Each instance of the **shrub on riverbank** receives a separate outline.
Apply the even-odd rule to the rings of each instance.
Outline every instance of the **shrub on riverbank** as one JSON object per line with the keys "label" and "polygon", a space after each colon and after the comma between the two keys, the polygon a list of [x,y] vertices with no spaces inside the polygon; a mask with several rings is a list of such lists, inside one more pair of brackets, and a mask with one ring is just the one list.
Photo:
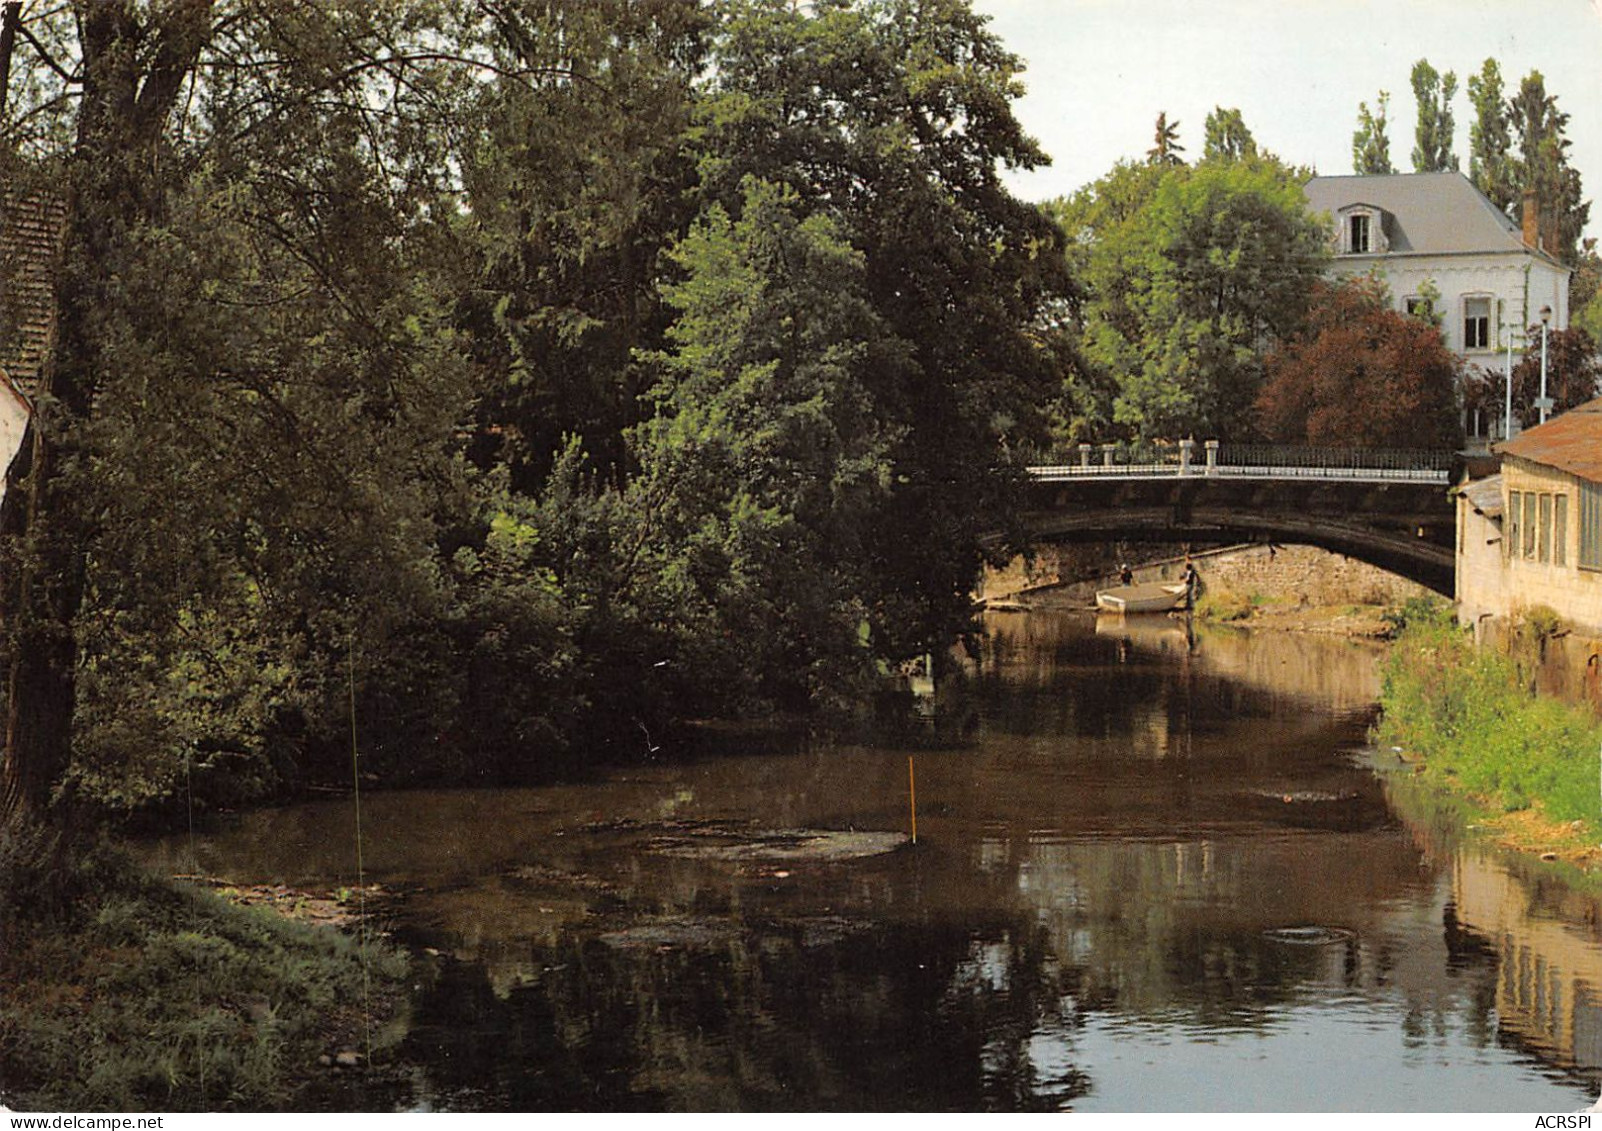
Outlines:
{"label": "shrub on riverbank", "polygon": [[297,1088],[319,1070],[318,1055],[335,1047],[365,1048],[368,1024],[379,1044],[389,1033],[407,963],[399,953],[383,945],[368,945],[365,964],[358,941],[338,931],[295,923],[262,909],[237,906],[205,890],[149,876],[109,852],[67,852],[48,833],[0,836],[0,1083],[6,1105],[22,1110],[270,1110],[294,1105]]}
{"label": "shrub on riverbank", "polygon": [[1505,812],[1536,807],[1552,821],[1583,821],[1594,830],[1598,825],[1598,759],[1602,727],[1589,712],[1558,700],[1534,695],[1526,666],[1518,657],[1475,645],[1446,612],[1409,617],[1383,670],[1378,739],[1423,762],[1426,774]]}

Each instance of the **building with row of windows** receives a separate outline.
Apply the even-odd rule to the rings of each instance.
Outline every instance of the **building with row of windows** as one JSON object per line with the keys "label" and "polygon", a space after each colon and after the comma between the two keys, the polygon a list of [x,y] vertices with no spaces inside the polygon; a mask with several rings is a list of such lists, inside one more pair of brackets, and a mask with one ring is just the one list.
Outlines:
{"label": "building with row of windows", "polygon": [[1501,473],[1469,483],[1458,492],[1456,593],[1460,621],[1476,624],[1489,617],[1516,619],[1538,605],[1553,609],[1572,629],[1602,636],[1602,401],[1601,397],[1528,430],[1498,448],[1502,456]]}

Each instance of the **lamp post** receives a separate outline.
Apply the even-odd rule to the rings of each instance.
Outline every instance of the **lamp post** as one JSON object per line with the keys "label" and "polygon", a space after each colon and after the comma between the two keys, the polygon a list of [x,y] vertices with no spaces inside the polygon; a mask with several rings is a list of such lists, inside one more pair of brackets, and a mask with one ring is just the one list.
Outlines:
{"label": "lamp post", "polygon": [[1503,424],[1503,441],[1510,440],[1513,436],[1512,399],[1512,362],[1513,336],[1512,329],[1503,323],[1503,330],[1506,336],[1506,348],[1504,368],[1504,390],[1505,398]]}
{"label": "lamp post", "polygon": [[1547,394],[1548,353],[1547,348],[1548,327],[1552,314],[1551,305],[1543,305],[1540,311],[1542,329],[1541,348],[1540,393],[1537,405],[1539,412],[1539,422],[1543,424],[1547,421],[1549,411],[1554,404]]}

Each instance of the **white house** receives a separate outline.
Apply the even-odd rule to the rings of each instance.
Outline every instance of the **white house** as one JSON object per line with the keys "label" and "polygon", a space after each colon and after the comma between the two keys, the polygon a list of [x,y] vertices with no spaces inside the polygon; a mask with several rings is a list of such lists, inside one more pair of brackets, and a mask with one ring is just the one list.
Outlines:
{"label": "white house", "polygon": [[1412,312],[1424,301],[1433,302],[1446,344],[1468,362],[1500,376],[1511,345],[1515,365],[1522,350],[1537,344],[1526,340],[1526,329],[1541,325],[1543,309],[1552,331],[1568,327],[1570,270],[1541,245],[1533,197],[1525,197],[1522,227],[1497,208],[1460,172],[1314,177],[1304,187],[1310,210],[1328,217],[1336,275],[1376,274],[1386,282],[1398,312]]}

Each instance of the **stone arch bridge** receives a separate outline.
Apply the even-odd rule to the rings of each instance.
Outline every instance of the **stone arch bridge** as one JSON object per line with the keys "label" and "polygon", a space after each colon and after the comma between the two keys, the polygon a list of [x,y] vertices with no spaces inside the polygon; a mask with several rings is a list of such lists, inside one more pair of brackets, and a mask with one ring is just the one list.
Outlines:
{"label": "stone arch bridge", "polygon": [[1031,537],[1040,542],[1138,541],[1203,544],[1261,542],[1310,544],[1377,565],[1449,596],[1453,594],[1455,513],[1450,490],[1460,458],[1453,452],[1369,450],[1186,442],[1161,448],[1133,449],[1118,445],[1080,445],[1078,462],[1031,466],[1025,517]]}

